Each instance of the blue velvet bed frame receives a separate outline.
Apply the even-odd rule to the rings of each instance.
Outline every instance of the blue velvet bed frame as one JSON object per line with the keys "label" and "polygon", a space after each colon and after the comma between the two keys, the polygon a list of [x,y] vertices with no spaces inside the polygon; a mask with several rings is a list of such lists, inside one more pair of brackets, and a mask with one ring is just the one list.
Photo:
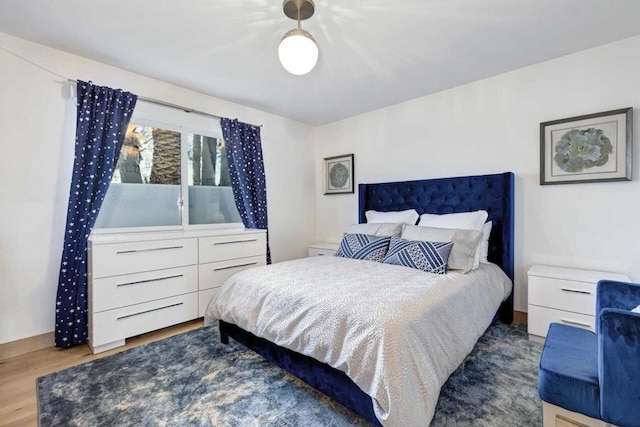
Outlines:
{"label": "blue velvet bed frame", "polygon": [[[499,174],[359,185],[359,222],[366,222],[365,214],[366,210],[393,211],[415,208],[419,214],[426,213],[440,214],[471,211],[483,209],[489,213],[488,220],[494,221],[490,239],[489,260],[499,265],[513,281],[514,275],[514,176],[511,172]],[[342,372],[312,358],[276,345],[227,322],[220,321],[219,325],[222,343],[228,343],[229,336],[233,338],[264,357],[272,363],[301,379],[376,425],[380,425],[375,415],[371,398],[365,393]],[[498,310],[496,317],[509,325],[513,319],[513,292]]]}

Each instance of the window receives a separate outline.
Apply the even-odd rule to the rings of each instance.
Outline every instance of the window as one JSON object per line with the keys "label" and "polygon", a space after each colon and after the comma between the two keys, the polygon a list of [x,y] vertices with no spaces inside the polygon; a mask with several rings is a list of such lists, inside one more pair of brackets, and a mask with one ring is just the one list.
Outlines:
{"label": "window", "polygon": [[190,133],[187,136],[188,166],[189,224],[237,223],[242,222],[236,207],[231,187],[231,182],[228,170],[224,139]]}
{"label": "window", "polygon": [[96,222],[95,229],[106,229],[223,224],[236,224],[242,222],[234,201],[226,159],[225,145],[220,135],[214,135],[215,129],[209,134],[141,120],[137,120],[129,125],[112,180]]}

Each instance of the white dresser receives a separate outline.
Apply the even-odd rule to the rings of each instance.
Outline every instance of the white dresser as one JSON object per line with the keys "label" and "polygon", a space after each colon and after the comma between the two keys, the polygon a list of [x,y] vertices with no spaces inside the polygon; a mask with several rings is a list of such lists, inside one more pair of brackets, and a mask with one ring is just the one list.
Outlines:
{"label": "white dresser", "polygon": [[88,259],[89,343],[94,354],[124,345],[126,338],[194,319],[203,316],[208,302],[225,280],[243,269],[266,264],[266,235],[264,230],[225,229],[217,230],[107,234],[92,235],[89,240]]}
{"label": "white dresser", "polygon": [[266,264],[266,235],[261,229],[258,233],[249,231],[239,234],[210,236],[198,238],[198,282],[199,288],[198,317],[203,317],[208,303],[220,287],[224,284],[227,279],[236,273],[245,269]]}
{"label": "white dresser", "polygon": [[321,243],[314,243],[308,246],[308,257],[319,256],[331,256],[335,255],[335,254],[338,249],[340,245],[339,243],[325,243],[319,242]]}
{"label": "white dresser", "polygon": [[599,280],[606,279],[622,281],[631,281],[626,274],[541,265],[533,265],[528,272],[528,331],[531,339],[542,339],[546,336],[550,323],[555,322],[595,330],[596,285]]}

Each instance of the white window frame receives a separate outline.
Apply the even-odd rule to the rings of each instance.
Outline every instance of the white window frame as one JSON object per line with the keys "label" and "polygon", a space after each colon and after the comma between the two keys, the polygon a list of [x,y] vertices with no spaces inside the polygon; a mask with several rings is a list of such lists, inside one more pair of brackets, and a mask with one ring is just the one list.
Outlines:
{"label": "white window frame", "polygon": [[[181,162],[180,169],[181,173],[180,188],[180,199],[175,201],[180,210],[181,220],[181,225],[153,226],[106,228],[93,228],[92,233],[96,235],[129,233],[208,230],[219,230],[244,228],[243,222],[208,224],[189,224],[188,205],[189,207],[188,162],[188,153],[187,134],[190,133],[219,139],[223,138],[222,131],[219,122],[211,121],[211,119],[206,119],[216,125],[206,129],[202,126],[178,125],[164,121],[150,118],[148,113],[136,114],[134,110],[130,123],[143,126],[147,126],[164,129],[181,133]],[[160,108],[167,110],[165,106]],[[188,114],[182,113],[178,112],[178,114]]]}

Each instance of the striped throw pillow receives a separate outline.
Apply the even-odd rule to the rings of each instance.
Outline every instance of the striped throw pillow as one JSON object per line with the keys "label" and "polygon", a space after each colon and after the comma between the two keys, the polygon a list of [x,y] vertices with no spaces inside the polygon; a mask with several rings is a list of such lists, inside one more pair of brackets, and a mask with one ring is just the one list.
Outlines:
{"label": "striped throw pillow", "polygon": [[404,266],[421,270],[427,272],[438,274],[445,274],[449,255],[453,246],[453,242],[440,242],[418,241],[405,240],[393,237],[392,236],[389,249],[383,262],[385,263]]}
{"label": "striped throw pillow", "polygon": [[336,256],[380,262],[384,260],[386,254],[389,247],[390,237],[376,236],[361,234],[353,234],[345,233],[339,248],[336,253]]}

